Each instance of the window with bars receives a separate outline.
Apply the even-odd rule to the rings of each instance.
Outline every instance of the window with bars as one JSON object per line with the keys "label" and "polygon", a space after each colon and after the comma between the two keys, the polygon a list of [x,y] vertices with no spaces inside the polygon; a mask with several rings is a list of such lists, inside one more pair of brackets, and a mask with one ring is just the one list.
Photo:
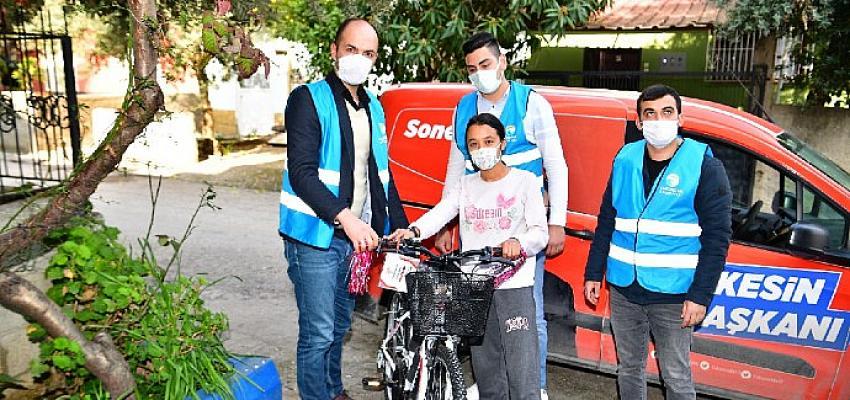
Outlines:
{"label": "window with bars", "polygon": [[[780,37],[776,40],[775,55],[774,63],[775,67],[773,79],[779,81],[789,81],[802,74],[806,74],[811,71],[813,65],[803,65],[798,63],[794,56],[794,52],[799,50],[802,45],[803,38],[800,34],[795,36],[784,36]],[[805,46],[805,51],[809,51],[814,50],[809,46]]]}
{"label": "window with bars", "polygon": [[709,76],[709,80],[716,81],[734,81],[740,79],[740,74],[750,73],[753,69],[755,50],[760,35],[756,33],[719,34],[715,31],[712,35],[713,40],[708,47],[706,71],[715,73]]}

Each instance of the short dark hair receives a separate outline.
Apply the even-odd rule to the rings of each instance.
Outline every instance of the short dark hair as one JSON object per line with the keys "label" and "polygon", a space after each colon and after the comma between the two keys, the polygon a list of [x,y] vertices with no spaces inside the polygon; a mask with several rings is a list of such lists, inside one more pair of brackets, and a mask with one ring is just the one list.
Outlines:
{"label": "short dark hair", "polygon": [[462,46],[463,51],[465,56],[483,47],[487,47],[497,58],[501,53],[501,48],[496,38],[488,32],[478,32],[468,39]]}
{"label": "short dark hair", "polygon": [[377,34],[377,31],[373,25],[367,19],[360,17],[351,17],[344,20],[339,26],[336,32],[334,43],[338,46],[340,45],[340,41],[343,34],[346,28],[352,23],[356,21],[362,21],[367,23]]}
{"label": "short dark hair", "polygon": [[474,116],[470,119],[467,125],[467,133],[471,127],[476,126],[488,126],[496,130],[500,140],[505,140],[505,128],[500,119],[489,113],[485,112]]}
{"label": "short dark hair", "polygon": [[671,87],[663,84],[656,84],[648,87],[643,90],[637,100],[637,104],[638,118],[641,119],[642,105],[643,101],[651,101],[656,100],[668,95],[672,96],[674,99],[676,104],[677,112],[681,114],[682,103],[681,98],[677,91]]}

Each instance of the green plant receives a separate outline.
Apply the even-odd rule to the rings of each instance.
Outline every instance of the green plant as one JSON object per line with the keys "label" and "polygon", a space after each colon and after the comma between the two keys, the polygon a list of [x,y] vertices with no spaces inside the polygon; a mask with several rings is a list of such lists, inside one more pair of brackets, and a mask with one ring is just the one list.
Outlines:
{"label": "green plant", "polygon": [[11,84],[9,88],[12,90],[26,90],[30,89],[34,86],[40,85],[44,78],[42,71],[39,68],[38,60],[34,57],[30,56],[25,56],[16,63],[9,63],[9,66],[4,66],[0,71],[4,70],[8,71]]}
{"label": "green plant", "polygon": [[806,93],[805,106],[821,106],[830,101],[847,102],[842,100],[842,95],[850,92],[850,9],[850,0],[737,0],[714,0],[722,7],[728,7],[727,16],[723,29],[727,32],[757,32],[765,36],[784,37],[791,40],[793,44],[790,54],[794,63],[802,67],[798,74],[793,77],[793,84]]}
{"label": "green plant", "polygon": [[[213,207],[214,191],[207,188],[182,238],[175,239],[159,234],[155,242],[173,248],[173,254],[165,268],[158,265],[148,236],[139,241],[143,253],[133,257],[118,240],[119,231],[91,218],[77,218],[66,228],[55,231],[48,238],[58,244],[56,255],[51,259],[45,273],[52,285],[46,294],[70,316],[89,340],[98,332],[106,329],[129,364],[138,384],[135,395],[140,399],[183,399],[196,396],[196,390],[201,389],[233,399],[227,379],[236,372],[229,361],[232,356],[224,347],[219,336],[229,328],[226,315],[206,309],[200,295],[210,284],[205,278],[183,276],[178,269],[173,277],[167,279],[170,266],[178,265],[181,246],[190,235],[195,216],[202,207]],[[85,357],[78,344],[63,337],[50,338],[38,324],[31,324],[28,333],[31,341],[39,343],[40,355],[32,364],[31,373],[42,382],[50,382],[49,376],[62,376],[61,383],[48,391],[68,395],[67,399],[80,400],[108,398],[101,384],[85,367]],[[158,185],[152,197],[154,208],[159,191]]]}
{"label": "green plant", "polygon": [[511,65],[508,74],[522,68],[528,55],[541,46],[541,34],[556,36],[584,23],[593,13],[609,4],[610,0],[498,0],[476,1],[454,0],[373,0],[369,1],[305,0],[281,0],[270,4],[277,14],[271,19],[271,29],[285,38],[305,44],[312,56],[310,60],[314,75],[331,71],[330,47],[340,22],[350,16],[366,17],[375,25],[381,40],[381,52],[375,72],[379,74],[392,74],[394,82],[425,81],[464,81],[467,77],[461,44],[477,31],[488,31],[495,35],[507,52],[506,56]]}

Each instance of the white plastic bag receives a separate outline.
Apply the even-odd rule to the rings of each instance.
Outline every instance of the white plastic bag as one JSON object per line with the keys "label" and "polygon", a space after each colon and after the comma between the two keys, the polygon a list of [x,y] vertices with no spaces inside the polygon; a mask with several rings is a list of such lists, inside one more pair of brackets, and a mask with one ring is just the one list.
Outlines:
{"label": "white plastic bag", "polygon": [[401,255],[397,253],[386,253],[379,281],[379,287],[392,290],[403,293],[407,292],[405,276],[410,272],[416,269],[419,260],[413,258]]}

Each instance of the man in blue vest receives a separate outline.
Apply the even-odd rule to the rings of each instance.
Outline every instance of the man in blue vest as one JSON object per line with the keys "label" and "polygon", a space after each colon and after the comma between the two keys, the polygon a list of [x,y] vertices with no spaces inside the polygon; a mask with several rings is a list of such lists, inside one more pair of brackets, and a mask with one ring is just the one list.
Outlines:
{"label": "man in blue vest", "polygon": [[342,23],[330,48],[336,69],[323,80],[296,88],[289,97],[285,114],[288,141],[287,164],[284,171],[280,203],[279,232],[284,239],[289,278],[293,282],[299,314],[299,332],[297,348],[297,380],[300,398],[313,400],[350,399],[344,390],[341,369],[343,339],[350,328],[355,299],[348,291],[350,257],[352,253],[374,249],[379,244],[379,236],[408,225],[388,167],[388,154],[384,112],[376,97],[362,86],[377,57],[379,42],[375,29],[364,19],[350,19]]}
{"label": "man in blue vest", "polygon": [[[498,116],[505,127],[507,143],[502,159],[508,166],[528,170],[537,176],[542,190],[544,186],[543,172],[547,173],[549,206],[548,225],[549,241],[546,249],[538,255],[535,273],[534,295],[540,354],[541,397],[546,399],[547,324],[544,316],[543,283],[545,258],[558,256],[563,250],[567,209],[567,184],[568,172],[558,130],[551,105],[543,97],[528,86],[505,79],[507,60],[494,36],[485,31],[474,35],[463,44],[466,65],[469,78],[476,90],[463,97],[455,109],[454,124],[454,144],[450,152],[443,194],[448,193],[451,188],[458,184],[462,175],[475,172],[465,143],[467,122],[475,115],[486,112]],[[436,243],[439,250],[446,252],[451,249],[451,236],[443,230],[437,237]]]}
{"label": "man in blue vest", "polygon": [[645,371],[650,334],[653,338],[667,399],[695,399],[695,390],[690,368],[690,350],[693,328],[703,320],[724,266],[731,236],[731,191],[724,167],[705,144],[678,136],[682,121],[681,100],[676,90],[664,85],[653,85],[643,91],[637,101],[637,125],[645,139],[624,145],[615,158],[610,179],[602,200],[596,229],[585,271],[585,297],[592,304],[598,304],[603,274],[610,285],[611,322],[618,358],[618,386],[621,399],[646,399]]}

